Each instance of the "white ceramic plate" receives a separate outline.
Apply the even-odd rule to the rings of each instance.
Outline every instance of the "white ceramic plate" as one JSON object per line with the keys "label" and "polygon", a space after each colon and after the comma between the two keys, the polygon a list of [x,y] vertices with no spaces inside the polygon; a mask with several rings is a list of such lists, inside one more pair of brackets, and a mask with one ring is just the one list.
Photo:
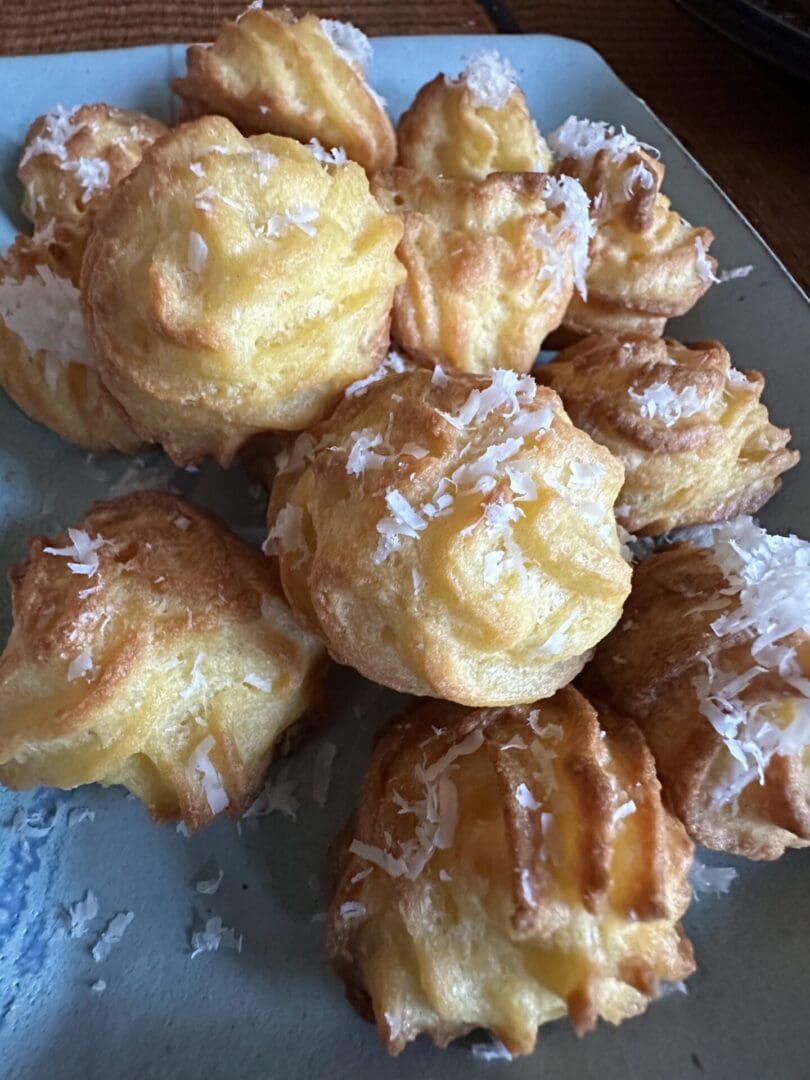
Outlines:
{"label": "white ceramic plate", "polygon": [[[117,789],[0,794],[0,1075],[5,1078],[139,1080],[146,1077],[367,1078],[569,1077],[605,1080],[807,1077],[810,1042],[806,1011],[810,917],[810,857],[794,852],[773,865],[707,857],[710,863],[737,866],[741,875],[728,897],[700,899],[685,919],[700,965],[686,995],[669,996],[617,1030],[604,1024],[580,1041],[563,1021],[543,1030],[535,1056],[512,1064],[484,1064],[462,1044],[442,1054],[422,1039],[393,1062],[382,1052],[373,1029],[355,1016],[325,961],[322,923],[312,919],[326,907],[321,873],[328,842],[349,814],[376,727],[406,700],[340,670],[333,679],[334,725],[325,735],[339,746],[327,808],[315,807],[310,792],[315,743],[281,766],[297,779],[300,808],[295,822],[275,812],[252,829],[220,822],[192,839],[150,825],[141,806]],[[776,423],[789,425],[807,460],[788,475],[784,488],[761,517],[768,527],[810,535],[808,386],[810,325],[806,300],[778,261],[680,145],[589,47],[548,36],[470,37],[383,38],[376,41],[372,81],[396,116],[439,69],[454,74],[476,48],[497,46],[518,68],[533,113],[547,132],[572,113],[618,123],[660,148],[668,169],[665,188],[685,218],[711,227],[719,237],[713,250],[724,267],[753,263],[751,276],[713,289],[672,331],[688,338],[716,337],[728,344],[737,367],[761,369],[769,380],[765,395]],[[195,474],[175,470],[156,453],[142,470],[114,457],[93,460],[26,419],[0,394],[0,565],[4,571],[23,556],[26,537],[78,522],[90,501],[108,496],[114,483],[172,482],[191,499],[213,507],[250,540],[261,536],[262,502],[250,496],[245,477],[209,466]],[[14,172],[20,142],[30,121],[52,105],[101,100],[169,117],[173,108],[166,81],[184,68],[180,47],[151,47],[132,50],[0,60],[0,165],[2,169],[0,242],[21,225]],[[134,921],[109,959],[97,965],[89,953],[98,932],[71,941],[61,928],[60,909],[90,888],[100,897],[99,929],[116,911],[134,911]],[[242,953],[224,950],[190,959],[189,932],[211,913],[245,935]],[[56,824],[42,837],[24,836],[11,822],[20,806]],[[199,895],[192,883],[222,867],[225,878],[216,896]],[[86,806],[96,818],[69,825],[68,812]],[[9,628],[8,593],[0,591],[0,625]],[[89,989],[100,978],[108,988],[100,996]]]}

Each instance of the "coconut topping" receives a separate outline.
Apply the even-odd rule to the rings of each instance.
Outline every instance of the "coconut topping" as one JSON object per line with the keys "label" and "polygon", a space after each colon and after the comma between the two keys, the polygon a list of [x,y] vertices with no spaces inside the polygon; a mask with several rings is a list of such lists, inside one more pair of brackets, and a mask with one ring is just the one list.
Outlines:
{"label": "coconut topping", "polygon": [[101,962],[107,959],[115,945],[120,942],[125,932],[135,917],[133,912],[119,912],[111,918],[105,929],[91,950],[93,958],[96,962]]}
{"label": "coconut topping", "polygon": [[318,139],[313,137],[306,145],[315,159],[324,164],[331,165],[345,165],[348,160],[346,151],[341,147],[334,147],[330,149],[325,149]]}
{"label": "coconut topping", "polygon": [[48,554],[73,560],[68,563],[68,567],[72,573],[92,577],[97,571],[99,566],[98,549],[109,542],[99,535],[91,539],[88,533],[84,530],[68,528],[68,534],[72,544],[62,548],[44,547],[43,552]]}
{"label": "coconut topping", "polygon": [[303,531],[302,525],[303,517],[301,508],[288,503],[280,510],[263,546],[264,554],[271,554],[275,551],[282,555],[299,552],[306,556],[309,550]]}
{"label": "coconut topping", "polygon": [[373,53],[371,44],[367,36],[360,30],[350,23],[329,19],[320,19],[321,28],[328,39],[336,54],[347,63],[360,69],[364,76],[371,62]]}
{"label": "coconut topping", "polygon": [[[764,772],[773,754],[789,756],[800,753],[810,741],[810,681],[802,676],[794,647],[779,643],[796,632],[810,633],[810,544],[794,536],[776,536],[755,525],[750,517],[740,517],[730,522],[706,528],[689,537],[698,546],[710,546],[712,559],[726,578],[727,588],[721,595],[733,598],[730,605],[711,624],[711,629],[718,639],[749,640],[753,665],[742,674],[713,663],[709,656],[700,657],[706,669],[694,679],[700,710],[721,737],[729,752],[728,770],[715,795],[720,803],[732,802],[756,776],[764,783]],[[767,713],[767,703],[750,704],[745,701],[745,691],[755,679],[770,672],[779,675],[795,693],[793,717],[785,727],[779,727]]]}
{"label": "coconut topping", "polygon": [[720,280],[715,274],[710,260],[707,254],[706,248],[701,237],[695,237],[696,263],[696,267],[698,275],[702,281],[710,283],[716,283]]}
{"label": "coconut topping", "polygon": [[68,110],[61,105],[57,105],[45,114],[43,131],[34,138],[26,149],[20,163],[21,169],[32,157],[44,154],[50,154],[55,156],[61,161],[65,161],[67,156],[66,145],[70,138],[86,125],[75,126],[71,121],[75,110]]}
{"label": "coconut topping", "polygon": [[656,158],[660,157],[659,150],[638,140],[622,126],[619,132],[611,125],[604,122],[578,118],[572,115],[555,131],[548,136],[548,143],[558,161],[570,158],[584,162],[590,161],[600,152],[605,152],[613,162],[621,163],[631,154],[643,149]]}
{"label": "coconut topping", "polygon": [[69,906],[64,913],[68,936],[73,939],[78,939],[88,932],[91,928],[89,924],[98,916],[99,908],[98,898],[92,890],[88,889],[83,899],[77,901]]}
{"label": "coconut topping", "polygon": [[109,164],[102,159],[81,157],[75,160],[62,162],[60,168],[75,175],[82,188],[82,196],[81,201],[84,206],[88,203],[95,192],[106,190],[109,186],[110,180],[110,171]]}
{"label": "coconut topping", "polygon": [[688,386],[679,392],[675,391],[666,383],[659,382],[645,388],[641,393],[628,389],[628,396],[637,404],[640,415],[648,419],[659,419],[669,428],[682,418],[687,418],[704,410],[706,406],[699,396],[694,386]]}
{"label": "coconut topping", "polygon": [[[70,362],[93,367],[92,354],[85,333],[79,301],[79,290],[67,279],[56,275],[48,266],[38,265],[35,272],[19,281],[7,277],[0,281],[0,316],[10,331],[19,337],[27,351],[33,354],[44,350],[47,360],[54,361],[56,375],[59,366]],[[52,388],[54,380],[50,379],[49,384]]]}
{"label": "coconut topping", "polygon": [[306,204],[285,213],[273,215],[256,231],[261,235],[273,238],[279,238],[285,236],[293,226],[309,237],[316,236],[316,229],[312,223],[319,218],[319,210]]}
{"label": "coconut topping", "polygon": [[689,876],[694,898],[697,902],[702,895],[708,894],[717,896],[728,892],[738,874],[734,868],[728,867],[709,867],[695,857],[690,872]]}
{"label": "coconut topping", "polygon": [[253,673],[248,673],[243,677],[242,684],[252,687],[265,693],[271,693],[273,689],[273,679],[263,677]]}
{"label": "coconut topping", "polygon": [[233,929],[224,926],[221,917],[214,916],[206,920],[203,930],[195,931],[191,936],[191,955],[192,959],[203,953],[218,951],[221,946],[233,949],[241,953],[243,939],[241,934],[237,935]]}
{"label": "coconut topping", "polygon": [[495,109],[502,109],[517,86],[517,74],[512,64],[495,50],[480,50],[474,54],[460,76],[470,90],[475,106]]}
{"label": "coconut topping", "polygon": [[401,373],[413,366],[409,364],[397,353],[391,350],[379,367],[367,377],[357,380],[348,386],[344,395],[349,398],[364,396],[368,387],[393,373]]}
{"label": "coconut topping", "polygon": [[[561,283],[567,261],[571,263],[575,287],[583,299],[587,299],[586,271],[588,266],[590,241],[595,232],[595,225],[590,216],[590,204],[587,194],[578,180],[567,176],[556,177],[548,176],[546,180],[544,199],[548,210],[563,209],[556,224],[552,228],[540,227],[535,230],[533,238],[536,245],[544,250],[547,256],[539,276],[550,276],[556,287]],[[565,233],[571,234],[569,241],[561,250],[561,241]]]}
{"label": "coconut topping", "polygon": [[198,232],[191,230],[189,236],[187,254],[187,264],[190,270],[196,274],[200,274],[203,270],[207,261],[208,251],[208,247],[202,236]]}
{"label": "coconut topping", "polygon": [[94,667],[93,659],[89,650],[85,650],[72,660],[68,668],[67,679],[70,682],[77,680],[87,674],[92,674]]}
{"label": "coconut topping", "polygon": [[193,775],[198,774],[201,778],[206,800],[213,815],[217,814],[226,808],[229,804],[229,799],[223,785],[221,775],[211,761],[209,755],[216,744],[213,736],[209,735],[196,746],[189,759],[189,770]]}

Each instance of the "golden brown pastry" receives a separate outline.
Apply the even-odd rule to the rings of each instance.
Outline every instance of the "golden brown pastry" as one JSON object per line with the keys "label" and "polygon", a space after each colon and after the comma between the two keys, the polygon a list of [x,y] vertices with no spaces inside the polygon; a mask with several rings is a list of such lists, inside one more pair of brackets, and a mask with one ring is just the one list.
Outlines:
{"label": "golden brown pastry", "polygon": [[335,844],[337,883],[327,920],[327,948],[355,1008],[375,1023],[385,1047],[394,1056],[422,1032],[441,1047],[477,1027],[490,1029],[513,1055],[532,1053],[538,1026],[567,1015],[579,1034],[592,1029],[600,1016],[614,1024],[644,1011],[666,981],[681,981],[694,970],[693,952],[679,924],[691,898],[687,875],[693,849],[681,825],[663,809],[652,759],[637,728],[596,710],[570,686],[546,701],[502,710],[470,710],[440,702],[421,704],[385,730],[377,743],[360,792],[357,815]]}
{"label": "golden brown pastry", "polygon": [[759,509],[781,486],[780,474],[798,463],[799,452],[786,449],[791,433],[770,424],[766,407],[759,402],[765,380],[757,371],[741,372],[732,367],[728,351],[717,341],[683,344],[672,340],[625,333],[621,335],[593,335],[559,353],[553,362],[538,369],[535,377],[558,392],[571,419],[624,463],[625,480],[616,509],[617,519],[630,532],[643,535],[659,534],[677,527],[717,521]]}
{"label": "golden brown pastry", "polygon": [[99,103],[79,106],[71,110],[58,106],[36,119],[28,131],[17,175],[25,187],[22,210],[39,230],[54,219],[85,232],[93,216],[111,189],[138,164],[146,147],[168,131],[164,124],[141,113]]}
{"label": "golden brown pastry", "polygon": [[134,454],[144,443],[136,433],[125,413],[101,383],[84,329],[78,291],[80,257],[72,227],[58,224],[32,238],[20,236],[0,259],[0,384],[23,412],[68,440],[93,451],[117,450]]}
{"label": "golden brown pastry", "polygon": [[267,135],[246,139],[223,117],[207,117],[180,127],[146,151],[142,164],[115,189],[97,219],[82,267],[82,298],[88,330],[104,381],[146,439],[160,442],[179,465],[210,455],[226,466],[250,436],[268,430],[299,430],[326,415],[346,386],[373,371],[387,351],[392,293],[405,274],[394,253],[403,231],[399,220],[380,209],[359,166],[326,164],[294,140]]}
{"label": "golden brown pastry", "polygon": [[630,572],[621,555],[612,508],[624,475],[620,463],[571,424],[556,394],[506,369],[481,377],[419,369],[396,372],[350,393],[327,420],[301,436],[280,462],[268,513],[270,548],[278,553],[283,587],[292,607],[340,663],[349,664],[370,679],[403,692],[440,697],[470,705],[512,704],[549,696],[581,670],[588,652],[615,624],[628,591]]}
{"label": "golden brown pastry", "polygon": [[280,595],[271,566],[209,514],[166,492],[146,491],[93,507],[80,527],[50,543],[39,537],[31,541],[28,560],[11,571],[14,627],[0,663],[0,783],[17,790],[40,785],[72,788],[85,783],[122,784],[144,801],[154,820],[179,818],[195,830],[223,811],[237,819],[256,795],[269,762],[292,725],[301,720],[318,699],[323,652],[311,636],[297,626]]}
{"label": "golden brown pastry", "polygon": [[571,117],[548,138],[556,158],[555,173],[578,178],[591,200],[596,227],[587,274],[587,297],[573,295],[558,341],[565,344],[587,334],[637,332],[660,337],[667,319],[686,313],[706,291],[714,279],[715,262],[707,254],[714,235],[704,227],[693,228],[670,207],[669,199],[659,192],[664,178],[664,165],[646,152],[643,146],[623,129],[619,134],[606,124]]}
{"label": "golden brown pastry", "polygon": [[517,75],[509,61],[493,50],[480,50],[455,80],[441,73],[420,89],[410,107],[399,120],[397,135],[400,164],[422,173],[469,180],[481,180],[495,172],[547,172],[551,165],[551,154],[530,115],[524,94],[517,83]]}
{"label": "golden brown pastry", "polygon": [[586,683],[641,726],[655,758],[665,798],[696,841],[711,848],[758,859],[776,859],[786,848],[810,845],[810,544],[795,537],[772,536],[744,516],[731,522],[686,533],[690,539],[649,557],[634,570],[633,589],[620,624],[600,647],[586,673]]}
{"label": "golden brown pastry", "polygon": [[500,367],[527,372],[536,360],[543,338],[560,324],[573,292],[575,273],[584,274],[590,226],[587,199],[578,183],[569,180],[564,185],[539,173],[495,174],[482,181],[454,180],[422,175],[409,169],[397,168],[374,175],[371,190],[387,210],[401,213],[405,232],[397,252],[409,275],[395,293],[392,336],[413,358],[429,365],[444,364],[466,371],[487,373],[496,361]]}
{"label": "golden brown pastry", "polygon": [[300,18],[286,7],[266,11],[254,4],[236,20],[225,22],[213,45],[192,45],[187,52],[187,74],[170,84],[183,101],[182,121],[214,112],[230,118],[245,135],[265,133],[287,136],[306,142],[316,139],[327,148],[339,148],[369,171],[392,166],[396,152],[395,135],[383,101],[367,83],[365,74],[373,52],[367,36],[350,24],[306,14]]}

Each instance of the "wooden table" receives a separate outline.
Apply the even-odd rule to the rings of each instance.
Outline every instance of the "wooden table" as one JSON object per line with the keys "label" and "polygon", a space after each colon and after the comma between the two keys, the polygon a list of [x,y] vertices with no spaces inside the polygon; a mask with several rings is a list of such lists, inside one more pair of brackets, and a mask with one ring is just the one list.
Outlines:
{"label": "wooden table", "polygon": [[[346,0],[323,4],[289,0],[288,6],[354,22],[371,35],[423,33],[545,32],[586,40],[601,53],[621,78],[653,108],[742,210],[805,289],[810,288],[810,230],[807,225],[810,196],[810,155],[805,102],[807,86],[737,48],[668,0],[398,0]],[[222,19],[241,11],[247,0],[116,0],[0,0],[0,52],[11,54],[103,48],[147,43],[210,40]]]}

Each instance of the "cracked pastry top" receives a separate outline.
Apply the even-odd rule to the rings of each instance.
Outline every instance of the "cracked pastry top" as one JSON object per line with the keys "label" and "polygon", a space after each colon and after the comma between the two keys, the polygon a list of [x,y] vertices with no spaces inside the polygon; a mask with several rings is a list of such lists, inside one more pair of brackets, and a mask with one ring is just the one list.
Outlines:
{"label": "cracked pastry top", "polygon": [[706,291],[714,279],[715,262],[707,253],[714,236],[707,228],[693,227],[671,208],[669,199],[661,193],[665,166],[651,155],[657,151],[640,143],[623,129],[619,134],[606,124],[571,117],[548,138],[555,155],[554,173],[577,178],[589,196],[596,229],[591,245],[587,279],[587,298],[573,296],[558,339],[564,344],[590,333],[638,332],[660,337],[667,319],[688,312]]}
{"label": "cracked pastry top", "polygon": [[684,541],[652,555],[634,569],[633,588],[620,624],[598,649],[583,681],[641,727],[654,755],[665,798],[696,841],[707,847],[757,859],[775,859],[787,848],[810,845],[810,544],[796,537],[771,535],[743,516],[728,523],[686,531]]}
{"label": "cracked pastry top", "polygon": [[517,74],[509,61],[493,50],[481,50],[473,56],[467,66],[455,80],[441,73],[420,89],[411,105],[400,118],[397,129],[398,164],[421,173],[465,180],[482,180],[492,173],[548,172],[551,165],[551,153],[530,115],[525,97],[517,82]]}
{"label": "cracked pastry top", "polygon": [[569,686],[547,700],[506,709],[472,710],[438,701],[421,704],[387,727],[378,739],[360,791],[356,815],[332,846],[336,886],[327,917],[327,949],[356,1009],[375,1024],[385,1046],[394,1056],[421,1033],[441,1047],[476,1028],[489,1029],[514,1056],[533,1052],[539,1026],[567,1015],[579,1034],[592,1029],[600,1017],[614,1024],[643,1012],[667,982],[684,980],[695,968],[691,948],[679,924],[691,898],[687,877],[693,849],[681,824],[663,809],[652,758],[638,729],[594,708]]}
{"label": "cracked pastry top", "polygon": [[166,492],[139,492],[92,507],[81,526],[54,540],[32,539],[26,561],[11,571],[13,628],[0,662],[0,783],[17,790],[43,785],[70,789],[85,783],[122,784],[142,800],[155,821],[181,818],[191,830],[205,825],[219,812],[238,818],[258,792],[270,760],[294,725],[317,706],[324,650],[292,618],[267,559],[244,544],[211,515]]}
{"label": "cracked pastry top", "polygon": [[624,474],[617,460],[571,424],[556,395],[530,378],[499,368],[487,378],[410,368],[393,355],[387,376],[352,387],[330,418],[302,436],[281,457],[268,511],[269,549],[278,553],[282,584],[292,608],[326,644],[333,657],[379,683],[404,692],[441,697],[471,705],[510,704],[549,696],[577,674],[591,649],[616,622],[629,589],[630,571],[621,554],[612,508]]}
{"label": "cracked pastry top", "polygon": [[528,372],[537,357],[544,337],[561,323],[575,286],[584,289],[590,227],[587,198],[578,182],[567,178],[560,180],[539,173],[495,174],[481,181],[452,179],[422,175],[411,169],[397,168],[375,174],[370,188],[385,209],[401,215],[405,231],[396,253],[407,271],[407,279],[395,292],[391,335],[412,358],[431,366],[436,363],[483,374],[492,369],[494,356],[501,367]]}
{"label": "cracked pastry top", "polygon": [[181,121],[212,113],[228,117],[246,135],[270,133],[309,142],[314,139],[327,150],[348,157],[370,171],[392,166],[396,153],[396,138],[383,101],[370,86],[365,75],[372,58],[372,46],[365,34],[351,24],[306,14],[299,18],[287,7],[264,11],[260,5],[253,5],[238,18],[224,24],[213,45],[192,45],[187,51],[187,75],[173,80],[170,86],[182,98]]}
{"label": "cracked pastry top", "polygon": [[82,266],[81,295],[88,331],[104,381],[145,439],[160,442],[179,465],[211,455],[226,467],[249,437],[268,430],[300,430],[327,414],[348,384],[373,372],[387,351],[393,291],[405,274],[394,253],[403,231],[399,219],[384,212],[370,193],[364,171],[354,163],[326,163],[295,140],[269,135],[246,139],[223,117],[206,117],[181,126],[147,150],[140,166],[115,189],[97,219]]}
{"label": "cracked pastry top", "polygon": [[787,449],[791,431],[770,424],[767,408],[759,401],[766,381],[757,371],[736,371],[726,349],[717,341],[681,343],[674,340],[624,334],[591,336],[560,352],[554,361],[537,369],[537,379],[556,390],[573,421],[623,461],[626,478],[615,509],[618,521],[632,533],[654,535],[679,527],[718,521],[758,510],[781,486],[781,474],[799,461],[799,452]]}

